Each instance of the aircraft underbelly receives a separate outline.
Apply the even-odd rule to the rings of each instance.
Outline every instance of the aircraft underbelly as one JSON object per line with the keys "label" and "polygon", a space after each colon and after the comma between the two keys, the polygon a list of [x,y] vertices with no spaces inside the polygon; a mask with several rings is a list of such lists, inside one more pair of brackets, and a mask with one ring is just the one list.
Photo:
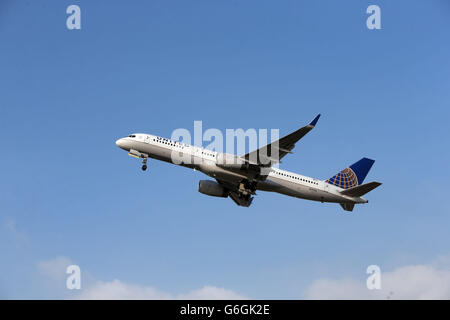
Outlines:
{"label": "aircraft underbelly", "polygon": [[[257,190],[280,193],[288,196],[323,202],[341,202],[344,200],[338,195],[305,185],[296,183],[275,177],[269,176],[266,180],[257,182]],[[191,154],[191,163],[181,163],[180,165],[194,169],[197,169],[214,178],[234,183],[236,183],[247,177],[239,172],[227,170],[216,165],[214,161],[206,160]],[[151,158],[167,162],[172,162],[172,150],[164,147],[145,143],[139,143],[132,147],[142,153],[146,154]]]}

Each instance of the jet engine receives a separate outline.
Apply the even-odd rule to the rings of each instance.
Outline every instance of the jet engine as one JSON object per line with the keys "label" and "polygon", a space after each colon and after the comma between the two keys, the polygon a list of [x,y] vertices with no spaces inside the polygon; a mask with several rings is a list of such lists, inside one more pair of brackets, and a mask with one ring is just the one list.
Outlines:
{"label": "jet engine", "polygon": [[218,183],[214,181],[210,180],[200,180],[199,183],[198,191],[201,193],[211,196],[218,197],[224,197],[224,198],[228,197],[228,191]]}

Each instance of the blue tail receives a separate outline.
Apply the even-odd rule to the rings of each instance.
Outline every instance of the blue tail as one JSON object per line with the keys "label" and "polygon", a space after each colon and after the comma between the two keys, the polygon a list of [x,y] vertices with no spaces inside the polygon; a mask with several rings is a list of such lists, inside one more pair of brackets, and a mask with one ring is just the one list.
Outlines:
{"label": "blue tail", "polygon": [[337,186],[341,188],[346,189],[362,184],[364,180],[372,166],[375,161],[367,158],[362,158],[362,159],[325,181],[331,184]]}

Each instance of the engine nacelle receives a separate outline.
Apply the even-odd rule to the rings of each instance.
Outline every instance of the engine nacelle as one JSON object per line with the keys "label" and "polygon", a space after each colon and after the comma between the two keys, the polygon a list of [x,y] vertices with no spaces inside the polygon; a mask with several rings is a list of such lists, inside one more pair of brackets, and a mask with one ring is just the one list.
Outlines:
{"label": "engine nacelle", "polygon": [[199,183],[198,191],[201,193],[211,196],[218,197],[224,197],[224,198],[228,197],[228,191],[224,188],[218,183],[214,181],[210,180],[200,180]]}

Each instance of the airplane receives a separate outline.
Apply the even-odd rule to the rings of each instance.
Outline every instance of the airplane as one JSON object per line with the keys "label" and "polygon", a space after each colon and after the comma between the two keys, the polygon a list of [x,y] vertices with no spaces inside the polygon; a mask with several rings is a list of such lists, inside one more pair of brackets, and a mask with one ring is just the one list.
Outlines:
{"label": "airplane", "polygon": [[[117,146],[127,151],[130,156],[137,158],[142,158],[142,170],[147,170],[147,159],[150,158],[176,164],[202,172],[216,180],[199,180],[198,191],[203,194],[216,197],[230,198],[239,206],[250,207],[257,190],[280,193],[288,196],[321,202],[338,203],[346,211],[353,211],[355,204],[364,204],[369,202],[362,196],[381,185],[381,183],[375,181],[363,184],[364,180],[375,161],[367,158],[363,158],[326,180],[320,180],[273,167],[274,164],[279,163],[286,154],[291,153],[297,142],[316,126],[320,116],[320,113],[307,125],[289,134],[254,151],[241,156],[218,152],[153,135],[138,133],[131,134],[116,141]],[[173,154],[180,154],[190,161],[174,161]]]}

